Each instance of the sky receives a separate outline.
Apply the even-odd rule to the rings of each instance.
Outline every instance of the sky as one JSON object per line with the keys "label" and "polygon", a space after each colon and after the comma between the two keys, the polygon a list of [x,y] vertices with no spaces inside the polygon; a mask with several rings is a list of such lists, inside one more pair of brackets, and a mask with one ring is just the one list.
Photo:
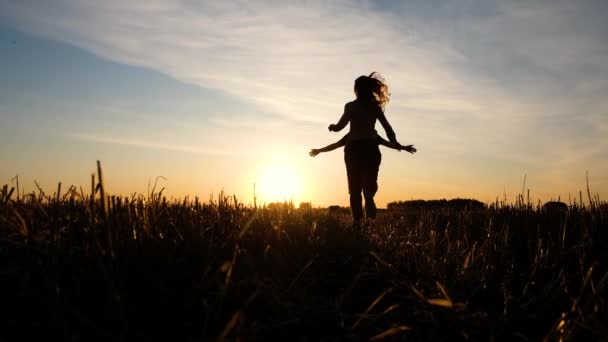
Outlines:
{"label": "sky", "polygon": [[[311,201],[314,206],[349,205],[342,149],[309,158],[308,150],[335,142],[347,132],[328,132],[327,126],[340,118],[345,103],[354,99],[354,78],[377,70],[386,80],[392,96],[385,113],[402,144],[414,144],[419,150],[415,155],[383,148],[377,202],[382,207],[395,200],[454,198],[474,198],[487,202],[505,198],[512,202],[525,185],[533,202],[579,197],[579,190],[586,192],[586,172],[591,192],[606,201],[608,194],[608,31],[608,1],[417,1],[339,1],[325,0],[293,1],[134,1],[0,0],[0,184],[15,185],[15,175],[26,192],[35,190],[34,179],[50,194],[60,181],[66,189],[71,184],[88,189],[98,159],[102,163],[107,190],[115,194],[147,193],[149,183],[157,179],[165,194],[175,197],[196,196],[206,199],[223,191],[251,204],[255,197],[269,202],[288,196],[296,202]],[[379,134],[386,135],[378,123]]]}

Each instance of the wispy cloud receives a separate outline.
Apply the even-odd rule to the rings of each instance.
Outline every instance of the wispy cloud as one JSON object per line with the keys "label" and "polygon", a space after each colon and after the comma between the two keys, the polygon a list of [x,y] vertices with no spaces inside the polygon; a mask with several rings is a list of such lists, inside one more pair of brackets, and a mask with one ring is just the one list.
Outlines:
{"label": "wispy cloud", "polygon": [[377,69],[407,85],[400,92],[435,97],[462,86],[461,81],[446,68],[441,67],[442,61],[455,56],[455,52],[447,46],[437,46],[433,41],[425,41],[397,19],[373,11],[368,4],[343,1],[277,2],[273,1],[241,2],[219,5],[214,2],[177,2],[167,5],[120,1],[80,2],[55,1],[45,4],[13,3],[6,5],[8,12],[26,29],[83,47],[110,59],[160,70],[181,80],[218,89],[285,116],[302,120],[326,120],[327,113],[334,113],[342,107],[338,103],[352,97],[352,80],[359,75]]}
{"label": "wispy cloud", "polygon": [[218,156],[223,155],[237,155],[238,153],[227,151],[222,148],[209,148],[192,145],[175,144],[144,140],[122,137],[118,137],[103,135],[98,135],[82,133],[75,133],[73,134],[69,134],[68,137],[76,140],[107,144],[127,146],[176,152],[180,152]]}

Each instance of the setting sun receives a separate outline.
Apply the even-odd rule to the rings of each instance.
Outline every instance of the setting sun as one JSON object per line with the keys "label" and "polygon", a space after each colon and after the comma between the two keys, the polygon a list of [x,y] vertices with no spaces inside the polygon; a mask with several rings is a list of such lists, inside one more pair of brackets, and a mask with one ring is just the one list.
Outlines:
{"label": "setting sun", "polygon": [[256,188],[257,188],[256,192],[259,197],[259,199],[268,203],[273,202],[279,202],[292,200],[300,194],[301,190],[301,178],[293,168],[285,165],[272,165],[261,172]]}

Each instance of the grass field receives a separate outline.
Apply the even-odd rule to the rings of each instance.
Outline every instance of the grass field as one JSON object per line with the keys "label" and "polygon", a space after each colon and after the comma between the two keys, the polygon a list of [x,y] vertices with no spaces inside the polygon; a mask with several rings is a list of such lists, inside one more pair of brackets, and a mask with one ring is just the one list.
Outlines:
{"label": "grass field", "polygon": [[608,206],[590,195],[584,206],[578,201],[566,210],[544,211],[521,201],[514,204],[496,203],[484,208],[460,209],[444,207],[383,211],[373,224],[357,232],[349,227],[349,214],[321,209],[297,209],[288,204],[269,208],[242,205],[236,198],[223,195],[205,202],[193,198],[170,202],[157,192],[128,198],[106,195],[99,176],[92,182],[94,197],[72,188],[47,195],[40,190],[23,196],[5,185],[0,195],[1,320],[0,341],[18,341],[40,338],[47,340],[166,340],[253,339],[266,340],[289,337],[299,340],[472,340],[599,340],[608,338]]}

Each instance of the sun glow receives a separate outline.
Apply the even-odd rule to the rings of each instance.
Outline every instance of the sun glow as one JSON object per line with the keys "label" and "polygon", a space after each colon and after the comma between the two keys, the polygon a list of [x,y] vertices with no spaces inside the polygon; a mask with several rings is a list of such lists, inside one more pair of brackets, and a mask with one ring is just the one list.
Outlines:
{"label": "sun glow", "polygon": [[301,179],[294,169],[285,165],[274,165],[269,167],[262,172],[256,185],[256,193],[260,200],[267,202],[265,203],[276,202],[280,202],[293,200],[301,193]]}

